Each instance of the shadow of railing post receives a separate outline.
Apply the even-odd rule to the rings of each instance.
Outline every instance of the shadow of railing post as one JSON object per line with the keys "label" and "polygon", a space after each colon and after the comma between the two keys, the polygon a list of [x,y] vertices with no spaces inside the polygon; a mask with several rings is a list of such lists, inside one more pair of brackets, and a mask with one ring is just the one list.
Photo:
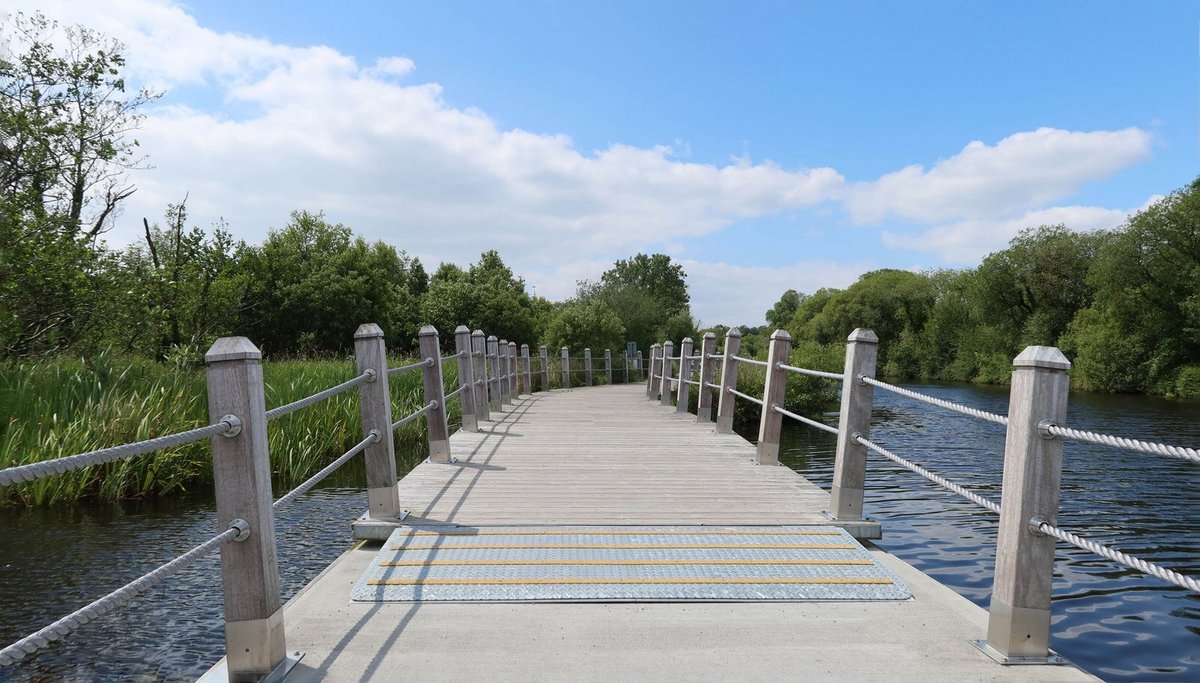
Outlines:
{"label": "shadow of railing post", "polygon": [[232,415],[240,422],[240,428],[211,438],[218,529],[227,530],[236,519],[245,520],[249,529],[219,549],[224,605],[225,635],[229,680],[234,681],[259,680],[287,663],[272,501],[271,469],[268,452],[267,425],[261,351],[246,337],[219,338],[205,354],[209,411],[214,421]]}

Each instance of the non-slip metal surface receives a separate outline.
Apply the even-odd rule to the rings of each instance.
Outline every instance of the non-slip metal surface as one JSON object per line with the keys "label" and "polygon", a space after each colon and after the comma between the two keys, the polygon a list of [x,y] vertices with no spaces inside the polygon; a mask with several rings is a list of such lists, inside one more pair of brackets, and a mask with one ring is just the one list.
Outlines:
{"label": "non-slip metal surface", "polygon": [[892,573],[874,561],[864,548],[839,527],[826,526],[687,527],[683,526],[511,527],[405,527],[395,530],[351,593],[354,601],[551,601],[596,602],[639,601],[902,600],[911,597],[907,587]]}

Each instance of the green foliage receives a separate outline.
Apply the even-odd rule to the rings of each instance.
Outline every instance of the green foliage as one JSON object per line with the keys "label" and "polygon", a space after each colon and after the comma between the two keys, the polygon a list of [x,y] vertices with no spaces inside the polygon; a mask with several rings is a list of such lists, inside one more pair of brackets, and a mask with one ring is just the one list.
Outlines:
{"label": "green foliage", "polygon": [[565,346],[570,348],[572,355],[580,355],[583,348],[591,348],[601,356],[605,348],[620,354],[624,348],[625,329],[618,315],[602,301],[591,300],[589,301],[574,301],[563,305],[547,324],[543,339],[550,349],[560,349]]}
{"label": "green foliage", "polygon": [[1175,385],[1175,395],[1182,398],[1193,399],[1200,399],[1200,365],[1189,365],[1180,369]]}
{"label": "green foliage", "polygon": [[805,297],[795,290],[789,289],[783,293],[780,299],[765,315],[769,327],[776,329],[784,328],[792,319]]}
{"label": "green foliage", "polygon": [[626,340],[635,341],[640,349],[649,349],[652,344],[670,338],[677,343],[684,336],[694,335],[695,324],[690,315],[686,275],[681,265],[672,262],[669,256],[661,254],[648,255],[640,253],[630,258],[616,261],[613,267],[602,275],[599,283],[581,283],[578,299],[598,299],[616,313],[624,326]]}

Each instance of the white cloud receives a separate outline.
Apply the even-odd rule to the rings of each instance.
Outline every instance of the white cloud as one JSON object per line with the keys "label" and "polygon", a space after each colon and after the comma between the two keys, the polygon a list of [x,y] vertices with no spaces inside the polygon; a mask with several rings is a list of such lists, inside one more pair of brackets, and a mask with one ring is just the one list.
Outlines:
{"label": "white cloud", "polygon": [[855,220],[864,223],[876,223],[889,216],[932,222],[1014,215],[1071,196],[1083,183],[1103,178],[1150,157],[1150,133],[1134,128],[1114,131],[1075,132],[1050,128],[1040,128],[1034,131],[1016,133],[991,146],[979,141],[970,142],[958,155],[940,161],[929,169],[914,165],[883,176],[876,181],[852,184],[847,190],[846,204]]}
{"label": "white cloud", "polygon": [[765,313],[777,302],[784,291],[791,289],[810,294],[823,287],[844,288],[853,283],[863,273],[875,267],[870,262],[840,263],[821,261],[799,262],[784,267],[755,267],[684,260],[682,264],[686,273],[692,300],[693,315],[706,325],[720,324],[757,326],[765,324]]}
{"label": "white cloud", "polygon": [[936,226],[916,235],[884,231],[882,237],[884,245],[890,248],[931,251],[947,262],[959,265],[973,265],[989,253],[1003,249],[1022,229],[1048,225],[1062,224],[1075,231],[1088,231],[1111,228],[1123,222],[1130,212],[1121,210],[1082,206],[1064,206],[1029,212],[1019,217],[1006,219],[974,219]]}

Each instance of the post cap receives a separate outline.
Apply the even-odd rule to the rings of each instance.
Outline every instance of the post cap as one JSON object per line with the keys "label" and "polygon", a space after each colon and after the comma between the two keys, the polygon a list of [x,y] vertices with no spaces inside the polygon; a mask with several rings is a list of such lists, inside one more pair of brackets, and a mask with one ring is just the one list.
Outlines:
{"label": "post cap", "polygon": [[384,333],[381,327],[375,323],[362,323],[357,329],[354,335],[354,339],[362,339],[383,337]]}
{"label": "post cap", "polygon": [[585,347],[584,352],[588,354],[590,354],[591,350],[590,347]]}
{"label": "post cap", "polygon": [[716,339],[716,334],[711,331],[707,331],[703,336],[704,339]]}
{"label": "post cap", "polygon": [[791,340],[791,336],[786,330],[782,329],[777,329],[770,335],[770,339],[773,340],[782,339]]}
{"label": "post cap", "polygon": [[680,341],[683,342],[692,343],[693,339],[689,336],[685,337]]}
{"label": "post cap", "polygon": [[540,345],[542,346],[539,346],[539,350],[544,352],[545,351],[547,350],[547,346],[544,345]]}
{"label": "post cap", "polygon": [[726,337],[740,337],[743,335],[738,328],[732,328],[727,331]]}
{"label": "post cap", "polygon": [[865,328],[856,328],[847,338],[847,342],[854,342],[878,344],[879,340],[876,334],[871,329]]}
{"label": "post cap", "polygon": [[470,330],[466,325],[460,325],[456,327],[455,331],[455,335],[465,333],[470,334]]}
{"label": "post cap", "polygon": [[495,342],[499,339],[494,335],[490,335],[487,337],[487,341],[491,342]]}
{"label": "post cap", "polygon": [[239,336],[237,337],[223,337],[216,340],[205,355],[205,364],[237,360],[261,360],[261,352],[248,338]]}
{"label": "post cap", "polygon": [[477,329],[472,332],[472,336],[474,337],[478,337],[482,338],[485,336],[483,331],[479,329]]}
{"label": "post cap", "polygon": [[527,350],[530,348],[528,344],[526,343],[521,345],[521,349],[523,350]]}
{"label": "post cap", "polygon": [[509,341],[508,344],[510,347],[514,348],[517,346],[515,342],[513,341]]}
{"label": "post cap", "polygon": [[1071,369],[1071,363],[1057,347],[1047,346],[1028,346],[1013,360],[1013,368],[1028,367],[1067,370]]}
{"label": "post cap", "polygon": [[430,325],[426,325],[421,327],[418,335],[419,337],[432,336],[438,336],[438,331],[434,326]]}

